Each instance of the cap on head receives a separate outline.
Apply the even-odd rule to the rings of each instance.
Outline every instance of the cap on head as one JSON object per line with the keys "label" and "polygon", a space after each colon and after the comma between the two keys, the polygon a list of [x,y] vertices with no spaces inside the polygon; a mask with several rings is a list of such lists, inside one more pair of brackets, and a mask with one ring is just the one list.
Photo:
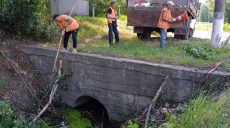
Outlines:
{"label": "cap on head", "polygon": [[115,4],[116,3],[115,0],[111,0],[111,5]]}
{"label": "cap on head", "polygon": [[167,4],[171,5],[175,5],[173,1],[167,1]]}

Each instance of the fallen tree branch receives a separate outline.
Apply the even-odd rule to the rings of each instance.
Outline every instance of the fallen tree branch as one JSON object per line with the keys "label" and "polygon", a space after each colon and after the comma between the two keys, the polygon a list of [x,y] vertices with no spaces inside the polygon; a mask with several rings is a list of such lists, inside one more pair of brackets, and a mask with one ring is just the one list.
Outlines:
{"label": "fallen tree branch", "polygon": [[205,78],[205,81],[207,81],[211,73],[215,71],[220,65],[224,63],[224,61],[219,62],[215,63],[214,67],[208,71],[208,72]]}
{"label": "fallen tree branch", "polygon": [[[31,95],[34,94],[33,90],[31,88],[30,84],[26,82],[26,81],[22,76],[18,70],[16,65],[15,67],[15,65],[12,60],[8,58],[2,50],[0,52],[5,59],[9,62],[10,62],[11,66],[12,66],[16,73],[20,78],[24,84],[27,88]],[[5,51],[7,54],[6,50]]]}
{"label": "fallen tree branch", "polygon": [[35,122],[39,117],[40,119],[40,117],[52,103],[52,101],[57,91],[58,87],[58,83],[60,82],[59,78],[61,77],[62,61],[63,60],[60,60],[58,74],[58,78],[56,79],[51,91],[50,95],[49,96],[49,101],[47,103],[39,113],[33,120],[32,122]]}
{"label": "fallen tree branch", "polygon": [[145,128],[149,127],[148,126],[149,117],[152,107],[154,108],[157,101],[164,87],[168,82],[169,78],[169,76],[167,75],[164,80],[157,92],[155,96],[150,103],[148,111],[145,122]]}

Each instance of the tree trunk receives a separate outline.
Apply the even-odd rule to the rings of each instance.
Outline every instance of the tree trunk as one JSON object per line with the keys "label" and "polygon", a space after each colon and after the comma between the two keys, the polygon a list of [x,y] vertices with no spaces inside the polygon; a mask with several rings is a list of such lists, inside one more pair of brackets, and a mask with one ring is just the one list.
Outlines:
{"label": "tree trunk", "polygon": [[222,42],[223,42],[221,38],[223,30],[224,17],[225,1],[226,0],[215,0],[215,6],[213,20],[213,27],[211,41],[212,47],[217,48],[221,48]]}

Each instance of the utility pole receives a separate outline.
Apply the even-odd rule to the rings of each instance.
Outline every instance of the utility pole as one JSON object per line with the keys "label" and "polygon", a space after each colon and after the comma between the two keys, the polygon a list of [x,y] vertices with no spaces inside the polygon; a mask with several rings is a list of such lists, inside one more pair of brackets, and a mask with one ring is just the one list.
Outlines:
{"label": "utility pole", "polygon": [[225,4],[225,0],[215,0],[215,6],[213,20],[213,28],[212,32],[211,43],[212,47],[217,48],[221,48],[222,42],[222,34],[223,30],[224,16]]}
{"label": "utility pole", "polygon": [[92,0],[92,6],[91,4],[92,8],[92,16],[94,19],[95,15],[95,5],[96,5],[94,0]]}

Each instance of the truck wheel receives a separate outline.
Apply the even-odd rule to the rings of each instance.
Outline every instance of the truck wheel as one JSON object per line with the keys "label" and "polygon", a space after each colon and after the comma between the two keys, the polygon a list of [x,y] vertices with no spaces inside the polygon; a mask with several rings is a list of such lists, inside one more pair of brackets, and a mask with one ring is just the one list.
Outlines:
{"label": "truck wheel", "polygon": [[190,35],[174,35],[174,38],[177,39],[187,40],[189,37],[188,36]]}
{"label": "truck wheel", "polygon": [[139,39],[143,39],[144,37],[143,33],[137,33],[138,40]]}
{"label": "truck wheel", "polygon": [[189,37],[193,37],[194,32],[195,30],[190,28],[190,30],[189,34],[190,32]]}
{"label": "truck wheel", "polygon": [[174,38],[177,39],[183,39],[183,35],[176,35],[175,33]]}
{"label": "truck wheel", "polygon": [[188,40],[188,39],[190,36],[190,32],[186,33],[188,34],[183,35],[179,35],[175,34],[174,37],[176,39]]}
{"label": "truck wheel", "polygon": [[148,32],[144,33],[146,39],[150,39],[151,37],[151,32]]}
{"label": "truck wheel", "polygon": [[151,35],[151,33],[150,32],[147,32],[143,33],[137,33],[138,40],[139,39],[150,39]]}
{"label": "truck wheel", "polygon": [[184,40],[188,40],[189,36],[189,32],[188,34],[182,36],[183,41]]}

